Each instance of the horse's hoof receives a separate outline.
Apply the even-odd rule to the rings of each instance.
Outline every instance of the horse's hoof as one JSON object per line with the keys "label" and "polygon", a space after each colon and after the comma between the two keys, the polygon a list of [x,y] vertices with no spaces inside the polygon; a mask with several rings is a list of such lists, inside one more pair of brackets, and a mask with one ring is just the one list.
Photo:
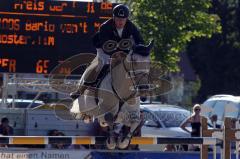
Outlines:
{"label": "horse's hoof", "polygon": [[116,143],[114,138],[112,137],[113,138],[108,138],[106,141],[107,148],[110,150],[112,150],[116,148]]}
{"label": "horse's hoof", "polygon": [[101,127],[107,127],[109,125],[105,122],[99,122]]}
{"label": "horse's hoof", "polygon": [[130,142],[130,139],[127,138],[125,139],[121,142],[121,140],[118,141],[118,148],[121,149],[125,149],[129,146]]}

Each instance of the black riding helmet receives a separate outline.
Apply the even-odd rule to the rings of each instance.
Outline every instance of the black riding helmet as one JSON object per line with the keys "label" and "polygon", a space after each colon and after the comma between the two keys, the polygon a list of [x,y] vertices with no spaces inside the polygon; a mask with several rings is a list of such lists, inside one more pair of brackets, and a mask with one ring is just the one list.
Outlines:
{"label": "black riding helmet", "polygon": [[129,9],[126,5],[122,4],[120,4],[116,6],[113,8],[113,17],[126,18],[130,17],[129,16]]}

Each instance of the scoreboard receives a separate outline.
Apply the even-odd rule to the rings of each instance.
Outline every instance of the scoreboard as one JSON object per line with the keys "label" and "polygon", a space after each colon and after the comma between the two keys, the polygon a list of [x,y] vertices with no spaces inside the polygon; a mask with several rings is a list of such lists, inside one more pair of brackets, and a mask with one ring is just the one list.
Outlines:
{"label": "scoreboard", "polygon": [[[114,4],[108,3],[81,2],[63,1],[31,0],[1,0],[0,3],[0,72],[17,73],[26,73],[49,74],[55,67],[66,59],[78,54],[85,53],[96,53],[91,39],[94,34],[99,28],[100,24],[112,17],[112,9]],[[71,70],[65,69],[65,73],[69,74]]]}

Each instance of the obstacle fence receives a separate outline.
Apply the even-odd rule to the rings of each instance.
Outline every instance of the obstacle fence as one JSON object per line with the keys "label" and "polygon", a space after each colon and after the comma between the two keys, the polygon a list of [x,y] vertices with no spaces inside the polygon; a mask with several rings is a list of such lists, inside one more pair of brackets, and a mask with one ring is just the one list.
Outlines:
{"label": "obstacle fence", "polygon": [[[197,144],[201,145],[200,148],[200,159],[208,159],[209,155],[208,154],[208,146],[211,145],[213,146],[213,158],[216,159],[216,146],[219,142],[219,139],[222,140],[223,146],[223,152],[221,156],[224,159],[231,159],[231,142],[237,142],[236,147],[237,149],[239,144],[240,138],[240,128],[236,129],[232,127],[232,118],[225,118],[224,125],[223,129],[208,129],[207,122],[206,118],[202,117],[202,137],[177,138],[153,137],[133,137],[130,144],[137,145],[135,144],[142,145],[148,145],[171,144]],[[37,145],[56,144],[60,143],[63,144],[86,145],[98,145],[105,144],[106,137],[87,136],[0,136],[0,144],[20,145],[24,144],[25,145]],[[236,150],[236,159],[238,159],[240,154]]]}
{"label": "obstacle fence", "polygon": [[[72,145],[70,144],[79,145],[98,145],[105,144],[105,142],[107,138],[106,137],[88,136],[0,136],[0,144],[21,145],[38,145],[57,144],[62,143],[60,144],[65,144]],[[203,119],[204,124],[203,124],[203,128],[206,129],[206,130],[201,131],[204,133],[202,133],[204,137],[196,137],[182,138],[176,137],[172,138],[160,137],[133,137],[131,140],[130,144],[135,145],[150,145],[171,144],[182,144],[180,145],[189,144],[196,144],[201,145],[200,148],[200,158],[203,159],[208,159],[208,149],[207,149],[209,145],[213,145],[215,147],[217,143],[217,138],[211,136],[209,132],[213,130],[209,130],[208,131],[206,126],[204,126],[207,122]],[[216,151],[214,148],[213,155],[213,159],[216,159]]]}
{"label": "obstacle fence", "polygon": [[[222,140],[222,147],[221,158],[224,159],[231,159],[232,153],[231,149],[232,150],[231,144],[235,142],[235,158],[238,159],[239,159],[240,133],[240,121],[238,121],[234,118],[232,118],[228,117],[224,118],[224,124],[222,129],[208,129],[207,123],[207,119],[203,117],[201,122],[202,124],[202,136],[207,137],[213,137]],[[208,145],[203,145],[201,151],[205,151],[208,149]],[[214,145],[214,149],[216,148]],[[207,155],[205,158],[207,159]]]}
{"label": "obstacle fence", "polygon": [[[56,144],[60,143],[63,144],[83,144],[90,145],[101,144],[105,144],[106,137],[94,137],[74,136],[0,136],[0,144],[10,144],[17,145],[21,144],[28,145],[37,145]],[[186,138],[175,138],[155,137],[133,137],[130,144],[147,145],[168,144],[191,144],[212,145],[216,145],[217,141],[217,139],[216,138],[208,137],[198,137],[190,138],[192,137]],[[201,154],[201,159],[207,159],[202,157],[207,156],[208,156],[208,151],[206,151]]]}
{"label": "obstacle fence", "polygon": [[224,143],[223,147],[224,151],[223,156],[225,159],[231,159],[231,143],[235,142],[236,145],[235,146],[236,150],[235,148],[236,154],[235,153],[236,159],[239,159],[239,147],[240,135],[240,131],[239,127],[240,127],[239,123],[240,122],[233,118],[225,118],[224,121],[224,126],[223,137]]}
{"label": "obstacle fence", "polygon": [[[130,144],[137,145],[135,144],[142,145],[148,145],[171,144],[197,144],[201,145],[200,149],[200,153],[201,159],[208,159],[208,146],[211,145],[213,146],[213,158],[216,159],[216,146],[219,142],[219,139],[222,140],[222,153],[221,157],[224,159],[230,159],[232,154],[231,153],[231,143],[236,142],[236,151],[235,158],[238,159],[239,157],[239,153],[238,151],[240,139],[240,125],[233,127],[233,118],[225,118],[224,125],[222,129],[208,129],[207,122],[206,118],[202,117],[202,137],[186,138],[176,138],[154,137],[133,137]],[[82,136],[0,136],[0,144],[21,145],[37,145],[56,144],[60,143],[63,144],[86,145],[95,145],[105,144],[106,137]]]}
{"label": "obstacle fence", "polygon": [[[79,137],[73,136],[0,136],[0,144],[12,144],[16,145],[20,144],[29,145],[35,144],[34,145],[57,144],[55,143],[70,144],[86,144],[90,145],[99,144],[105,144],[106,137],[91,137],[77,136]],[[197,144],[208,145],[212,145],[216,144],[217,140],[216,138],[206,137],[198,137],[190,138],[192,137],[186,138],[179,138],[151,137],[133,137],[130,144],[138,144],[140,145],[149,144],[153,145],[158,144]]]}
{"label": "obstacle fence", "polygon": [[[208,123],[207,118],[203,117],[201,117],[201,136],[207,137],[211,137],[215,138],[219,140],[223,140],[223,129],[215,129],[217,128],[209,129],[208,127]],[[208,145],[202,145],[201,150],[201,154],[205,156],[203,156],[204,159],[208,159],[208,155],[206,155],[206,153],[208,150]],[[216,159],[217,157],[216,158],[217,152],[217,147],[216,149],[218,142],[217,144],[213,145],[213,158]],[[221,152],[221,157],[223,157],[223,155]],[[221,146],[222,148],[222,145]]]}

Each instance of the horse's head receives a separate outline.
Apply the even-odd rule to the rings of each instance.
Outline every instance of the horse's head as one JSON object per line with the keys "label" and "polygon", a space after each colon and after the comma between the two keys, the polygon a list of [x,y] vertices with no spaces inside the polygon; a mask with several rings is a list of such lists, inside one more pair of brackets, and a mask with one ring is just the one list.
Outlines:
{"label": "horse's head", "polygon": [[128,64],[128,70],[130,78],[133,80],[134,85],[134,89],[138,91],[140,94],[141,95],[147,91],[149,90],[149,80],[150,62],[150,52],[153,46],[153,42],[150,42],[150,44],[146,46],[142,45],[137,45],[133,51],[133,52],[127,55],[126,60]]}

